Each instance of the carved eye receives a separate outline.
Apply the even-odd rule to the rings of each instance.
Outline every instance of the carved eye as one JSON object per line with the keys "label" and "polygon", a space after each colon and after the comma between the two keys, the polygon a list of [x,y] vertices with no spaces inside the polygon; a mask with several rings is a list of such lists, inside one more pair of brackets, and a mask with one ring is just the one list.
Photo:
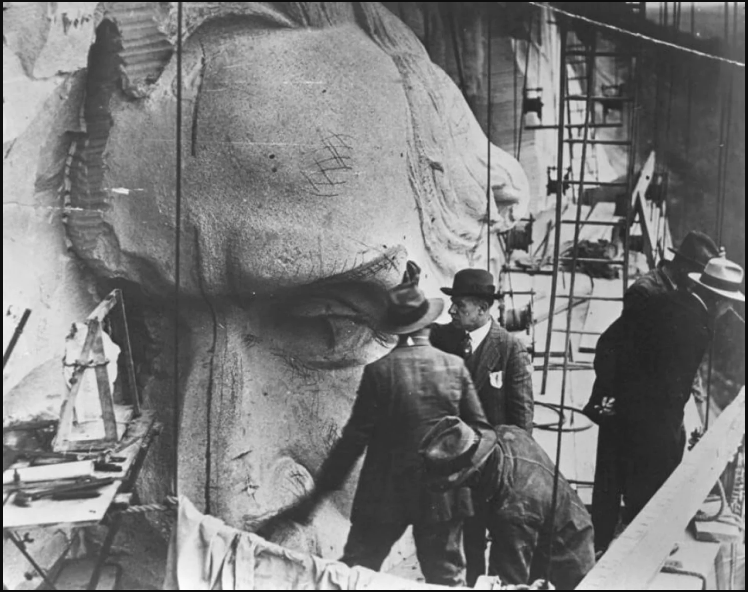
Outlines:
{"label": "carved eye", "polygon": [[309,368],[322,369],[344,368],[367,363],[371,358],[373,348],[390,346],[391,338],[375,331],[385,309],[380,287],[349,282],[348,284],[317,286],[296,291],[274,300],[266,336],[271,337],[276,350]]}

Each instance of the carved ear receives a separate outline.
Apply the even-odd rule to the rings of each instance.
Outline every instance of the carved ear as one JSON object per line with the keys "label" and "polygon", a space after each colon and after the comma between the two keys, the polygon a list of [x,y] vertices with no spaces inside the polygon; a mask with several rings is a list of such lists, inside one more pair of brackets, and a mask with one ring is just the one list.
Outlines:
{"label": "carved ear", "polygon": [[406,270],[404,274],[402,282],[403,284],[410,283],[416,286],[418,285],[420,278],[421,268],[414,262],[409,260],[406,265]]}

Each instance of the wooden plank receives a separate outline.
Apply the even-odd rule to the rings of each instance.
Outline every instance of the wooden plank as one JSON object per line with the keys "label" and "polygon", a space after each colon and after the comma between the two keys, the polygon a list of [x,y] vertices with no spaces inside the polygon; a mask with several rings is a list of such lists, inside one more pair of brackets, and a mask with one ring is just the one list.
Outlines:
{"label": "wooden plank", "polygon": [[141,409],[133,358],[126,312],[123,296],[119,290],[116,290],[121,318],[122,328],[122,338],[121,351],[124,358],[127,374],[128,385],[130,390],[130,399],[136,416],[140,415]]}
{"label": "wooden plank", "polygon": [[[101,434],[101,427],[104,425],[100,422],[86,422],[75,425],[72,431],[72,439],[67,442],[66,447],[66,452],[77,453],[89,453],[100,450],[107,450],[117,445],[117,440],[113,440],[99,437],[95,434]],[[132,406],[114,404],[114,411],[118,433],[124,433],[131,421],[135,416]]]}
{"label": "wooden plank", "polygon": [[95,371],[102,417],[104,423],[105,439],[114,443],[118,440],[117,423],[114,410],[114,405],[113,396],[110,386],[110,378],[108,370],[108,365],[103,345],[101,325],[97,323],[96,330],[96,336],[93,346],[93,359],[95,363]]}
{"label": "wooden plank", "polygon": [[[31,309],[25,309],[19,317],[14,314],[10,308],[5,313],[4,321],[3,350],[3,368],[4,370],[15,348],[28,320],[31,313]],[[6,336],[6,323],[8,326],[8,330]]]}
{"label": "wooden plank", "polygon": [[655,170],[656,158],[655,151],[651,152],[640,173],[639,178],[632,194],[631,199],[631,209],[632,215],[638,199],[644,204],[647,190],[654,176]]}
{"label": "wooden plank", "polygon": [[13,495],[3,507],[3,529],[19,529],[43,526],[78,527],[93,526],[100,523],[115,497],[123,481],[127,479],[141,448],[147,441],[147,435],[154,428],[155,416],[154,411],[143,411],[140,417],[134,420],[129,427],[122,442],[123,448],[116,453],[126,458],[123,467],[123,472],[118,474],[93,472],[95,477],[104,477],[119,476],[114,483],[101,489],[99,497],[86,500],[72,500],[62,501],[45,499],[37,500],[29,507],[20,507],[13,504]]}
{"label": "wooden plank", "polygon": [[114,290],[103,299],[89,315],[86,320],[89,321],[95,321],[101,324],[117,304],[117,295],[120,290]]}
{"label": "wooden plank", "polygon": [[[75,402],[82,383],[82,377],[85,370],[87,369],[88,359],[94,343],[96,335],[89,325],[85,341],[73,375],[71,379],[71,389],[64,401],[63,401],[58,429],[52,444],[53,451],[64,451],[64,447],[70,436],[73,424]],[[93,322],[98,326],[98,321]]]}
{"label": "wooden plank", "polygon": [[645,590],[653,583],[665,561],[669,557],[674,543],[679,539],[694,515],[698,511],[719,477],[741,443],[745,433],[745,387],[734,401],[729,405],[695,448],[687,454],[682,463],[622,535],[614,541],[609,550],[579,585],[576,590]]}

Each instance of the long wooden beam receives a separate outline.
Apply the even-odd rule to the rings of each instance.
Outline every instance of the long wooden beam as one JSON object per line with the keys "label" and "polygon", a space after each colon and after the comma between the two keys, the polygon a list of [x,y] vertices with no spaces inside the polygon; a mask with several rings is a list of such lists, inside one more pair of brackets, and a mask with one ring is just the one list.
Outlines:
{"label": "long wooden beam", "polygon": [[722,413],[700,442],[690,451],[670,478],[620,537],[614,541],[609,550],[576,589],[581,590],[646,590],[659,573],[673,546],[682,536],[690,521],[697,512],[740,445],[745,433],[745,387],[736,398]]}

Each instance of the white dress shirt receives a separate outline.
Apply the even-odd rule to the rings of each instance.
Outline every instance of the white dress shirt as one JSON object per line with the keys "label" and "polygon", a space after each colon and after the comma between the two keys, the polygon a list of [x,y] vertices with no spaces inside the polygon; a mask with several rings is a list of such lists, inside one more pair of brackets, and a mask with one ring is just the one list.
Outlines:
{"label": "white dress shirt", "polygon": [[491,327],[491,321],[489,321],[481,327],[472,331],[468,332],[471,342],[472,351],[475,352],[483,341],[487,336],[490,331]]}

